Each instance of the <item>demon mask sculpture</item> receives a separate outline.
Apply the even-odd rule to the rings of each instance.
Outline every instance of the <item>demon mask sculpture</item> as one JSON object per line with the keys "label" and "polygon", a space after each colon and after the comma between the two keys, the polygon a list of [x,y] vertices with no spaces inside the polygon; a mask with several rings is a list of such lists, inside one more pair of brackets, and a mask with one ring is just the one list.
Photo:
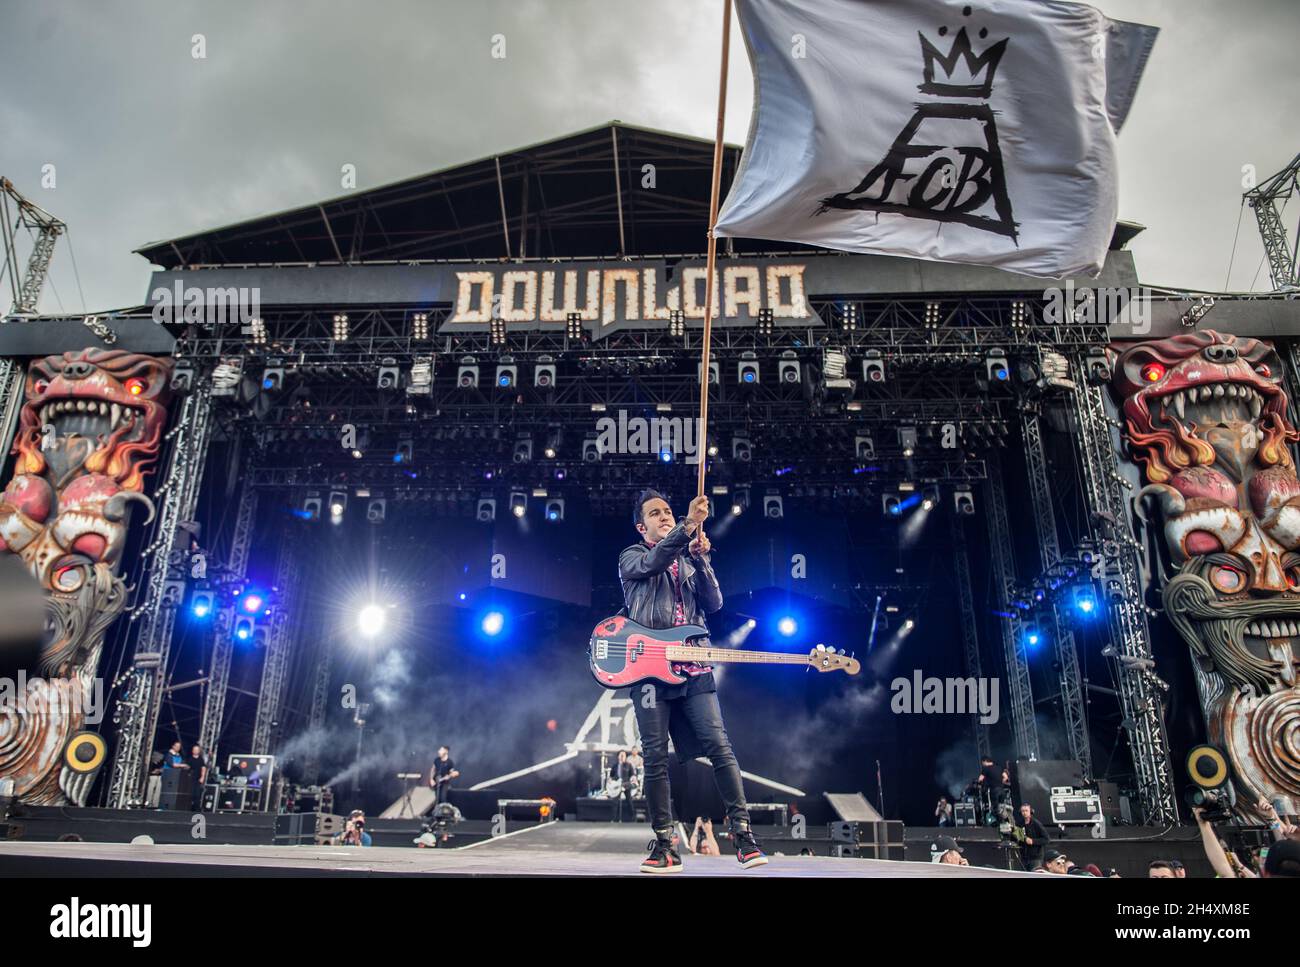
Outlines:
{"label": "demon mask sculpture", "polygon": [[14,452],[17,456],[15,473],[0,499],[0,553],[18,554],[47,594],[47,636],[42,646],[37,676],[26,682],[17,702],[0,707],[0,777],[13,778],[18,799],[35,804],[84,804],[93,773],[80,772],[63,762],[66,742],[87,723],[87,711],[103,707],[103,689],[93,687],[105,630],[125,607],[124,580],[116,573],[125,541],[129,503],[142,502],[152,520],[153,504],[141,491],[144,473],[157,458],[165,422],[170,361],[119,350],[90,349],[41,359],[31,364]]}
{"label": "demon mask sculpture", "polygon": [[1256,339],[1199,331],[1122,349],[1117,361],[1112,386],[1122,408],[1129,444],[1148,481],[1143,496],[1155,498],[1163,512],[1164,541],[1175,575],[1164,584],[1163,599],[1168,617],[1190,649],[1210,742],[1225,750],[1233,771],[1240,815],[1254,817],[1257,798],[1287,799],[1290,812],[1300,803],[1300,685],[1296,682],[1300,655],[1300,482],[1287,444],[1300,438],[1288,421],[1280,358],[1270,346]]}

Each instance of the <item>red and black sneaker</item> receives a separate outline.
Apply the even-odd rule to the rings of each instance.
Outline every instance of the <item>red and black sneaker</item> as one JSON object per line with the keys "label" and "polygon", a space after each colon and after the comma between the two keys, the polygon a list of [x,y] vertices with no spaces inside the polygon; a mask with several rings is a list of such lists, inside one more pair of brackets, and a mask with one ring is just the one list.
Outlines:
{"label": "red and black sneaker", "polygon": [[679,873],[683,868],[680,856],[670,840],[656,838],[648,846],[650,853],[640,866],[640,871],[644,873],[656,874]]}
{"label": "red and black sneaker", "polygon": [[747,869],[768,864],[768,857],[761,849],[748,826],[743,826],[732,829],[732,840],[737,852],[737,858],[743,868]]}

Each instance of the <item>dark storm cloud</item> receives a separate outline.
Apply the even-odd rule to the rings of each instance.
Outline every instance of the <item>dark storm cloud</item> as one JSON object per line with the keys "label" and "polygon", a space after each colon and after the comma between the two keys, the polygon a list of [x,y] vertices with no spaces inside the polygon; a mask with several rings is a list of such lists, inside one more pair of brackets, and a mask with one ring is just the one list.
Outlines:
{"label": "dark storm cloud", "polygon": [[[432,2],[180,2],[5,3],[0,72],[0,169],[33,200],[68,222],[87,303],[94,309],[138,304],[146,292],[149,267],[130,251],[143,244],[343,194],[340,166],[354,163],[360,190],[615,119],[709,137],[713,133],[720,3],[701,0],[567,0]],[[1290,46],[1300,24],[1300,5],[1288,0],[1227,3],[1186,0],[1110,0],[1099,5],[1111,16],[1157,24],[1163,30],[1121,141],[1121,214],[1151,227],[1133,246],[1145,280],[1209,289],[1222,286],[1239,209],[1241,166],[1253,163],[1262,176],[1281,168],[1300,147],[1290,103],[1298,73]],[[749,67],[737,43],[729,83],[728,138],[743,142],[751,98]],[[1242,230],[1231,285],[1248,287],[1263,252],[1249,213]],[[62,243],[51,275],[64,308],[81,309],[67,247]],[[42,165],[56,165],[57,188],[41,188]],[[207,58],[191,57],[192,35],[204,34]],[[493,36],[505,35],[506,58],[492,58]],[[49,287],[42,308],[60,309]]]}

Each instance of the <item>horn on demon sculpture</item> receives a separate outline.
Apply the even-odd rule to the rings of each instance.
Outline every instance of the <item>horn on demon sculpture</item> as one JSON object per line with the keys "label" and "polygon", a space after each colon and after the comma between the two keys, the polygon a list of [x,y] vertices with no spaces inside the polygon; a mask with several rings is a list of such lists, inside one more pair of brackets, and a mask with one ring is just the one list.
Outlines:
{"label": "horn on demon sculpture", "polygon": [[1225,750],[1233,771],[1240,814],[1254,819],[1258,797],[1300,803],[1300,482],[1287,444],[1300,438],[1288,420],[1281,361],[1272,347],[1259,340],[1203,331],[1120,348],[1111,387],[1122,408],[1127,441],[1149,484],[1143,494],[1156,497],[1164,516],[1164,540],[1170,561],[1178,570],[1163,588],[1163,603],[1169,619],[1190,649],[1209,740]]}
{"label": "horn on demon sculpture", "polygon": [[17,799],[34,804],[84,804],[93,776],[69,767],[63,756],[68,740],[84,726],[96,694],[102,706],[102,691],[93,688],[105,631],[126,605],[124,581],[116,572],[125,541],[129,503],[143,503],[152,519],[153,503],[141,492],[144,474],[158,457],[166,416],[171,361],[120,350],[89,349],[37,359],[27,374],[24,403],[13,451],[17,456],[14,475],[0,499],[0,553],[17,554],[47,593],[47,630],[36,675],[16,702],[0,708],[0,776],[14,779]]}

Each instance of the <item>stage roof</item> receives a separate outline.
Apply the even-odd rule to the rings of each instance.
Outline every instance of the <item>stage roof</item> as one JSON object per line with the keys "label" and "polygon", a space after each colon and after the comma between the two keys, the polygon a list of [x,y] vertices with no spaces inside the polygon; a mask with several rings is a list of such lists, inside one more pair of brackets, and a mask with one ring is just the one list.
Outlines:
{"label": "stage roof", "polygon": [[[522,258],[598,258],[701,253],[705,250],[713,141],[615,122],[360,192],[223,227],[145,245],[136,251],[157,266],[312,263]],[[722,189],[724,198],[739,162],[741,147],[729,144],[724,149]],[[733,250],[741,252],[771,251],[772,242],[736,239]],[[654,188],[643,187],[647,165],[653,165]],[[810,247],[781,243],[782,251],[808,251]],[[621,199],[623,231],[620,240],[619,211]]]}

